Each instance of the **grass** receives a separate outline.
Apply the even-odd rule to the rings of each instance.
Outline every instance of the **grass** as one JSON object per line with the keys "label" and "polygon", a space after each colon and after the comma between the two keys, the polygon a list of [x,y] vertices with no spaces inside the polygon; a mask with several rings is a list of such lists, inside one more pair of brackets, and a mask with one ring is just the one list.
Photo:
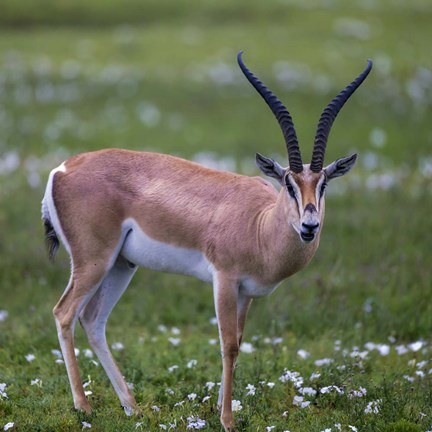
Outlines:
{"label": "grass", "polygon": [[[358,150],[361,160],[351,174],[329,186],[325,227],[317,255],[307,269],[283,283],[271,297],[253,302],[244,338],[255,350],[239,356],[234,397],[243,407],[236,415],[239,431],[354,431],[427,431],[432,429],[431,357],[432,303],[430,288],[431,130],[432,65],[429,46],[432,8],[426,0],[404,4],[395,1],[331,2],[267,2],[203,2],[199,8],[187,2],[147,2],[145,8],[131,0],[124,2],[45,2],[51,7],[38,7],[37,3],[4,1],[0,18],[0,294],[0,318],[0,394],[0,429],[12,421],[16,431],[78,431],[88,422],[95,431],[163,430],[163,426],[185,430],[194,416],[207,421],[203,430],[221,430],[216,407],[217,385],[210,390],[205,383],[219,381],[221,369],[216,327],[209,321],[214,315],[211,287],[190,278],[140,271],[115,309],[107,326],[110,344],[121,342],[124,348],[113,352],[145,415],[139,419],[125,416],[103,370],[84,354],[89,347],[80,328],[76,333],[80,367],[94,412],[91,416],[74,412],[65,367],[51,351],[59,348],[51,311],[68,281],[68,258],[62,250],[54,266],[49,264],[44,249],[39,206],[49,170],[71,154],[108,147],[154,150],[210,162],[256,176],[253,157],[256,150],[285,160],[282,138],[273,118],[235,66],[235,52],[244,48],[244,61],[285,101],[294,118],[305,160],[310,155],[316,121],[331,97],[362,69],[368,56],[376,60],[372,74],[342,111],[331,133],[326,162]],[[301,388],[310,387],[318,393],[302,396],[309,406],[292,405]],[[305,382],[300,387],[283,379],[286,370],[298,372]],[[255,395],[248,395],[247,384],[255,386]],[[331,359],[321,367],[315,361]],[[311,354],[302,359],[299,349]],[[363,387],[367,394],[354,397]],[[181,339],[176,347],[170,338]]]}

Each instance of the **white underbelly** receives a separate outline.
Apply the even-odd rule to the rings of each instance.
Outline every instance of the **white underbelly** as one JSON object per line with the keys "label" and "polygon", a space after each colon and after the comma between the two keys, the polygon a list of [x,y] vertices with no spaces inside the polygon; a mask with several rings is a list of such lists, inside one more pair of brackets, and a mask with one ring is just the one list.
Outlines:
{"label": "white underbelly", "polygon": [[214,269],[212,265],[199,250],[184,248],[171,245],[155,240],[148,236],[140,227],[136,221],[132,219],[128,219],[123,224],[123,230],[128,233],[120,253],[124,257],[133,264],[146,268],[159,271],[193,276],[206,282],[212,282]]}

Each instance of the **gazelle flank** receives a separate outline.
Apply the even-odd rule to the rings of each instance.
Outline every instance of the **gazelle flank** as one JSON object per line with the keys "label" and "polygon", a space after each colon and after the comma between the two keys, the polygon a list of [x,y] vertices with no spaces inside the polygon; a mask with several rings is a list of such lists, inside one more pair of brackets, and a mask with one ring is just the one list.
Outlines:
{"label": "gazelle flank", "polygon": [[71,273],[68,285],[53,311],[76,410],[90,412],[91,408],[85,396],[74,351],[74,329],[78,319],[84,329],[90,344],[105,370],[127,414],[139,412],[137,404],[110,352],[105,333],[107,319],[139,267],[189,275],[213,284],[215,306],[221,343],[223,370],[219,401],[222,424],[227,432],[234,429],[232,406],[233,372],[249,307],[253,299],[270,294],[280,282],[305,267],[313,256],[318,246],[325,213],[325,188],[331,180],[348,172],[356,162],[356,155],[339,159],[323,168],[325,149],[330,129],[340,109],[373,68],[371,60],[360,75],[333,99],[323,112],[318,124],[311,163],[303,164],[291,115],[277,97],[245,67],[239,52],[238,62],[242,71],[273,112],[283,132],[288,155],[288,167],[283,167],[273,160],[257,153],[256,161],[260,171],[281,183],[279,192],[265,179],[210,169],[189,161],[163,154],[112,149],[80,154],[69,159],[51,172],[42,203],[42,214],[51,258],[55,255],[60,239],[71,257]]}

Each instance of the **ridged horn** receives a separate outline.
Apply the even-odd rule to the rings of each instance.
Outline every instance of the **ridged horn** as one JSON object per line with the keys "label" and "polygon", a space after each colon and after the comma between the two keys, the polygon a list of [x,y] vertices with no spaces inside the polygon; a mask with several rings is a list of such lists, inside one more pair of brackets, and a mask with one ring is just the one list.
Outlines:
{"label": "ridged horn", "polygon": [[332,100],[322,113],[317,127],[310,169],[314,172],[318,173],[322,170],[328,137],[334,120],[345,103],[349,98],[362,83],[368,75],[373,65],[372,60],[368,60],[368,65],[364,71]]}
{"label": "ridged horn", "polygon": [[242,60],[242,55],[243,51],[240,51],[237,56],[238,63],[242,71],[248,80],[265,101],[272,111],[279,123],[286,143],[290,170],[296,173],[303,171],[303,165],[297,138],[292,118],[290,114],[286,108],[276,96],[256,77],[252,73],[245,65]]}

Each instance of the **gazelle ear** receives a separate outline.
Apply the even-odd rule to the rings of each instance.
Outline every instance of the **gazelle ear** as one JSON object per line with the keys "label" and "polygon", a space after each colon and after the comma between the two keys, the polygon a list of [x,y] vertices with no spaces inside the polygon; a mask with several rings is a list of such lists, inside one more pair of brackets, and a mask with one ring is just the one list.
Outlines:
{"label": "gazelle ear", "polygon": [[256,153],[256,164],[259,169],[266,175],[270,177],[274,178],[280,182],[282,182],[285,173],[285,169],[275,161],[260,154],[261,153]]}
{"label": "gazelle ear", "polygon": [[357,154],[354,154],[351,156],[339,159],[335,161],[323,169],[326,175],[329,180],[338,177],[342,176],[349,172],[355,163],[357,158]]}

